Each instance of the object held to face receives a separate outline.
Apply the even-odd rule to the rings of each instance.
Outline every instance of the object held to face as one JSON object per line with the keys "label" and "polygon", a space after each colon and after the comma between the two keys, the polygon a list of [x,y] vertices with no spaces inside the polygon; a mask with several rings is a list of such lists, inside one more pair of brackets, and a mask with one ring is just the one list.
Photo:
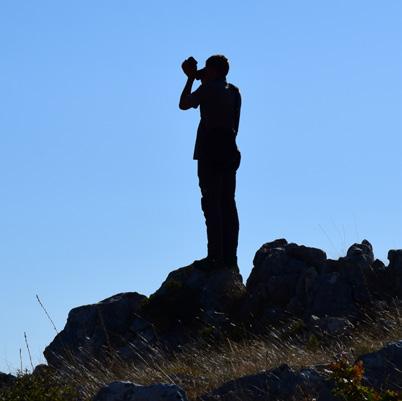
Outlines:
{"label": "object held to face", "polygon": [[182,63],[182,69],[185,74],[189,77],[196,78],[194,79],[200,80],[205,79],[206,73],[206,67],[203,68],[199,70],[197,70],[197,62],[192,56],[188,58]]}
{"label": "object held to face", "polygon": [[195,77],[197,80],[201,80],[205,79],[206,75],[206,67],[205,67],[201,69],[196,71]]}
{"label": "object held to face", "polygon": [[182,69],[185,74],[189,77],[195,77],[195,76],[197,72],[197,61],[192,57],[188,57],[182,64]]}

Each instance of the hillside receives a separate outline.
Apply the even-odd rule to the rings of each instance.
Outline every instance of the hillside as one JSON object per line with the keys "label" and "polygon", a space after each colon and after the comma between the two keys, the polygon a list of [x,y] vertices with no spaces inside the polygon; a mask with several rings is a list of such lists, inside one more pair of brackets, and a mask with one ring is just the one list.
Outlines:
{"label": "hillside", "polygon": [[[255,254],[252,272],[244,284],[240,272],[229,270],[203,271],[190,265],[171,272],[158,290],[149,297],[134,292],[117,294],[95,304],[77,307],[70,311],[66,325],[44,351],[48,366],[38,366],[30,377],[52,377],[58,383],[78,391],[79,395],[63,399],[91,400],[96,394],[95,401],[197,399],[206,401],[304,399],[335,400],[333,390],[336,386],[336,375],[346,374],[348,366],[355,367],[355,382],[379,392],[389,389],[397,391],[402,389],[402,331],[401,327],[402,295],[402,250],[389,250],[387,265],[375,258],[371,244],[366,240],[349,248],[346,255],[336,260],[328,259],[324,251],[279,239],[263,245]],[[5,393],[16,384],[16,378],[0,375],[0,387]],[[152,386],[140,387],[119,380]],[[353,364],[363,360],[362,370]]]}

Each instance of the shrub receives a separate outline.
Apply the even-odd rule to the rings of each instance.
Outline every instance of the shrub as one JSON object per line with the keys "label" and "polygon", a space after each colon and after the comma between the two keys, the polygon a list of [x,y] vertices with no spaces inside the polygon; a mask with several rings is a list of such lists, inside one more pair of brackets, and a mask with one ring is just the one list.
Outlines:
{"label": "shrub", "polygon": [[370,387],[363,385],[362,382],[364,374],[364,369],[363,362],[359,361],[353,364],[348,363],[345,359],[340,359],[331,365],[331,377],[335,384],[335,387],[333,391],[334,395],[345,401],[402,401],[402,393],[390,390],[386,390],[381,393]]}
{"label": "shrub", "polygon": [[78,391],[68,384],[62,383],[54,376],[41,374],[30,374],[26,371],[24,372],[19,372],[16,380],[13,385],[0,390],[0,401],[79,401]]}

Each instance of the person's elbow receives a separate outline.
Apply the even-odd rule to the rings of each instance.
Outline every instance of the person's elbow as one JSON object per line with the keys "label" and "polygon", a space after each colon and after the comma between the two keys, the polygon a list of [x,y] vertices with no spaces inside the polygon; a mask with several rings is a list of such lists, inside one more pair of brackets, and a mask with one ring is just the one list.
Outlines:
{"label": "person's elbow", "polygon": [[184,100],[180,100],[179,105],[179,109],[182,110],[187,110],[191,108],[192,107],[191,104],[190,104]]}

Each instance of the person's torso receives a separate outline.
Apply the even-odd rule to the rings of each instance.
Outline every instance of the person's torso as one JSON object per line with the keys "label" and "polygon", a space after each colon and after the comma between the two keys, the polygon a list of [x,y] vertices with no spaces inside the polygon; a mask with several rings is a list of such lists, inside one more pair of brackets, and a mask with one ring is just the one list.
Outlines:
{"label": "person's torso", "polygon": [[226,82],[226,80],[217,80],[206,84],[204,96],[203,100],[200,104],[200,112],[201,118],[200,125],[206,129],[213,129],[219,127],[223,127],[228,129],[235,128],[237,115],[236,114],[236,110],[238,103],[239,92],[235,86]]}
{"label": "person's torso", "polygon": [[240,96],[238,88],[224,80],[216,80],[205,85],[203,98],[200,104],[200,113],[201,119],[198,127],[196,143],[194,153],[194,159],[209,157],[225,157],[222,155],[232,153],[237,149],[235,139],[237,132],[238,122],[240,110]]}

